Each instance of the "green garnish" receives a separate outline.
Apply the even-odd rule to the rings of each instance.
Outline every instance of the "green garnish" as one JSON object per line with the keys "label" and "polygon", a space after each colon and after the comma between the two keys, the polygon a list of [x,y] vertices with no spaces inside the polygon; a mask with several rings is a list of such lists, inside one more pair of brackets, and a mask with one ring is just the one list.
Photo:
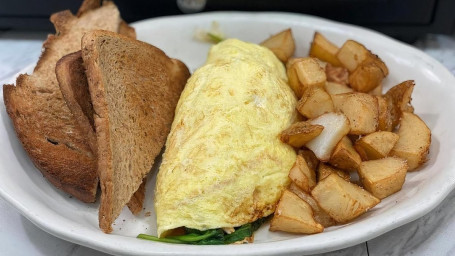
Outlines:
{"label": "green garnish", "polygon": [[168,238],[159,238],[155,236],[144,234],[140,234],[136,237],[138,238],[148,240],[162,242],[170,243],[181,244],[182,242],[182,241],[174,239]]}
{"label": "green garnish", "polygon": [[183,242],[188,242],[190,243],[195,242],[199,242],[203,240],[206,240],[213,237],[214,236],[218,235],[219,230],[217,229],[210,229],[212,230],[207,230],[207,231],[201,234],[195,233],[188,233],[184,235],[176,236],[172,236],[168,238],[179,240]]}
{"label": "green garnish", "polygon": [[224,38],[222,38],[222,37],[209,32],[207,34],[210,39],[215,43],[218,43],[224,40]]}
{"label": "green garnish", "polygon": [[154,241],[170,243],[182,244],[211,245],[230,244],[244,239],[253,235],[253,232],[257,230],[269,218],[265,217],[257,220],[251,223],[245,224],[235,229],[235,231],[230,234],[225,234],[221,228],[216,229],[212,229],[204,231],[200,231],[195,229],[185,228],[187,234],[183,235],[166,237],[167,238],[158,238],[158,237],[145,234],[139,234],[137,238]]}

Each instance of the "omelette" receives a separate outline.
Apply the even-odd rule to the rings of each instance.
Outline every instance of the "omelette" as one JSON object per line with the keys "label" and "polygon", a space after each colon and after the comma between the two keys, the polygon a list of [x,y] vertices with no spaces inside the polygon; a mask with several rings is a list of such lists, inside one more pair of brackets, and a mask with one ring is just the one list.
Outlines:
{"label": "omelette", "polygon": [[157,178],[155,194],[155,207],[157,218],[157,232],[159,237],[164,237],[176,228],[183,227],[204,231],[209,229],[238,227],[273,213],[282,191],[289,185],[288,173],[296,159],[295,149],[279,141],[279,133],[296,121],[297,115],[295,109],[296,97],[287,83],[285,68],[272,52],[264,47],[234,39],[228,39],[211,47],[206,63],[195,71],[187,83],[177,105],[175,115]]}

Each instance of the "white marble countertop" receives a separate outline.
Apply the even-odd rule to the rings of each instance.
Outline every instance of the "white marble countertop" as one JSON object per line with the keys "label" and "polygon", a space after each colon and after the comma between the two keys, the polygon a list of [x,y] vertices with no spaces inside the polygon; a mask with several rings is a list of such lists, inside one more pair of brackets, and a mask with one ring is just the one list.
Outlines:
{"label": "white marble countertop", "polygon": [[[414,255],[418,256],[429,255],[455,255],[455,190],[436,208],[419,219],[384,234],[376,238],[349,248],[327,253],[322,255],[376,256],[383,255]],[[0,198],[0,255],[17,255],[58,256],[62,255],[73,256],[91,255],[100,256],[107,254],[59,239],[41,230],[21,215],[9,204]],[[12,76],[31,63],[35,63],[40,55],[42,43],[47,34],[36,32],[0,32],[0,85]],[[423,50],[444,64],[451,72],[455,75],[455,36],[429,35],[417,42],[415,46]]]}

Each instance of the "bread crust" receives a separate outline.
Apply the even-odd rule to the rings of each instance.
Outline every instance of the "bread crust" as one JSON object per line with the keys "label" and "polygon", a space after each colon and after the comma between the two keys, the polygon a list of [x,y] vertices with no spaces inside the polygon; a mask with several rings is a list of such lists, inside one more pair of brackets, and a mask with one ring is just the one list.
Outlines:
{"label": "bread crust", "polygon": [[43,46],[43,52],[36,66],[32,75],[21,75],[17,78],[16,85],[4,85],[3,96],[7,111],[11,119],[17,135],[27,153],[35,165],[52,184],[84,202],[91,202],[95,201],[98,179],[96,158],[91,150],[86,137],[80,129],[74,117],[68,108],[58,85],[55,73],[55,66],[57,61],[66,54],[80,50],[80,39],[85,32],[92,29],[99,29],[118,30],[121,20],[116,6],[111,2],[105,2],[101,8],[84,10],[78,18],[69,11],[64,11],[53,14],[50,18],[56,29],[56,35],[49,35]]}
{"label": "bread crust", "polygon": [[170,59],[159,49],[148,44],[111,32],[98,30],[86,33],[82,39],[82,55],[84,62],[95,114],[95,123],[98,146],[98,169],[100,173],[101,199],[99,214],[99,226],[106,234],[112,231],[111,225],[146,176],[152,167],[155,158],[160,152],[164,144],[172,123],[176,105],[190,72],[185,65],[179,61]]}
{"label": "bread crust", "polygon": [[90,94],[82,58],[81,50],[67,55],[63,57],[57,62],[55,71],[60,89],[68,107],[72,113],[84,135],[87,137],[87,141],[93,153],[96,154],[97,148],[96,138],[93,117],[94,113],[90,98]]}
{"label": "bread crust", "polygon": [[[97,150],[97,145],[93,115],[94,117],[94,113],[87,80],[83,63],[81,51],[79,51],[65,56],[58,61],[56,67],[56,74],[59,85],[68,107],[72,113],[83,133],[87,136],[87,140],[93,153],[96,154]],[[146,178],[141,185],[131,198],[127,205],[131,212],[135,215],[139,214],[142,211],[145,197],[145,190]]]}
{"label": "bread crust", "polygon": [[138,215],[142,210],[144,205],[146,188],[145,190],[146,182],[147,178],[144,178],[140,186],[139,187],[130,199],[127,204],[127,205],[129,209],[134,215]]}

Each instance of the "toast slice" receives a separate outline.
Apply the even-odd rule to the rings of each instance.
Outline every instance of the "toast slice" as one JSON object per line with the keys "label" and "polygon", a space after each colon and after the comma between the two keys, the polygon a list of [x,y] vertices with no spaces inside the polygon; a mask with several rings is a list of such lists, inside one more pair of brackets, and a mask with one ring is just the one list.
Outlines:
{"label": "toast slice", "polygon": [[[91,149],[95,154],[97,151],[97,146],[94,122],[93,116],[94,112],[92,104],[86,75],[83,63],[81,51],[79,51],[65,56],[57,62],[55,70],[60,89],[69,108],[84,134],[86,134]],[[143,183],[130,200],[127,205],[131,212],[136,215],[142,211],[145,195],[145,187],[146,179],[144,179]]]}
{"label": "toast slice", "polygon": [[63,57],[57,62],[55,70],[56,75],[61,92],[68,107],[83,133],[87,137],[87,141],[93,153],[96,154],[97,148],[94,121],[93,115],[94,115],[93,107],[91,101],[87,78],[85,74],[85,69],[83,65],[82,55],[81,51],[77,51],[77,52],[69,54]]}
{"label": "toast slice", "polygon": [[[79,17],[89,10],[97,9],[97,8],[101,7],[101,2],[103,1],[97,0],[84,0],[79,9],[77,13],[77,17]],[[121,20],[119,26],[117,33],[118,32],[119,33],[135,39],[136,37],[136,33],[134,28],[128,25],[125,21]]]}
{"label": "toast slice", "polygon": [[176,105],[189,75],[188,69],[182,62],[168,57],[159,49],[149,44],[107,31],[93,31],[85,34],[82,40],[82,56],[86,70],[93,105],[95,112],[95,123],[98,146],[98,169],[100,173],[101,199],[99,214],[99,226],[106,234],[112,231],[112,224],[152,167],[155,158],[160,152],[164,144],[172,123]]}
{"label": "toast slice", "polygon": [[3,94],[5,105],[21,143],[35,165],[52,184],[84,202],[91,202],[95,201],[98,179],[96,158],[91,149],[86,135],[81,130],[77,122],[66,104],[59,87],[55,73],[56,62],[65,55],[81,49],[80,40],[85,32],[95,29],[102,29],[116,31],[120,29],[121,19],[117,7],[111,2],[106,2],[99,8],[90,7],[80,11],[78,17],[73,15],[70,11],[64,11],[53,14],[50,19],[56,30],[56,35],[50,35],[43,45],[44,49],[32,75],[21,75],[17,78],[16,85],[4,85]]}

